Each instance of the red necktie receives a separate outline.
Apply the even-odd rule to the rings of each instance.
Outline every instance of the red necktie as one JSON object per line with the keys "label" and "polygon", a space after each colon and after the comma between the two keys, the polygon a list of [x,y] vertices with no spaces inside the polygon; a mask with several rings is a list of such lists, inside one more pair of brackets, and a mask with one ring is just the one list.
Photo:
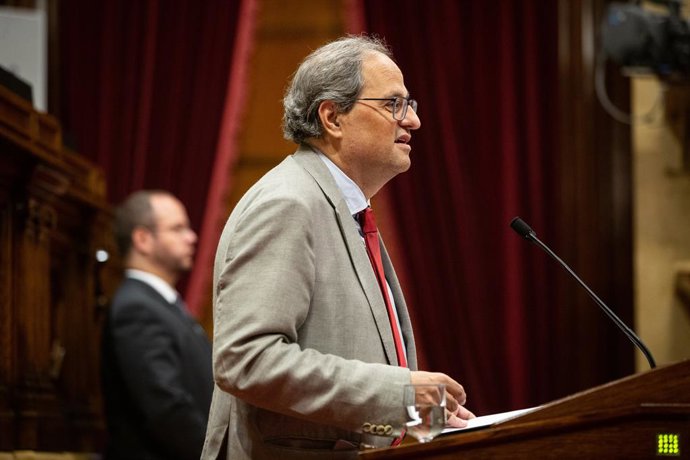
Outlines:
{"label": "red necktie", "polygon": [[365,210],[359,213],[359,219],[364,235],[367,251],[385,302],[394,339],[398,362],[400,367],[407,367],[407,361],[403,346],[402,336],[391,301],[388,294],[388,290],[383,268],[379,243],[378,232],[373,211],[369,206]]}

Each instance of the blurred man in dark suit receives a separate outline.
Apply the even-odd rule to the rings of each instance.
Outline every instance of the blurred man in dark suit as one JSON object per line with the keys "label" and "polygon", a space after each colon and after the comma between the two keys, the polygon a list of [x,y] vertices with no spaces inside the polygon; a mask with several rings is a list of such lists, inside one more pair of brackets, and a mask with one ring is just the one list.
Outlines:
{"label": "blurred man in dark suit", "polygon": [[114,296],[105,324],[103,338],[103,387],[109,438],[106,460],[166,459],[198,459],[202,448],[213,387],[210,343],[203,329],[188,313],[183,301],[174,287],[180,276],[191,269],[197,236],[190,226],[185,206],[169,192],[153,190],[136,192],[126,199],[115,213],[115,236],[125,264],[125,278]]}

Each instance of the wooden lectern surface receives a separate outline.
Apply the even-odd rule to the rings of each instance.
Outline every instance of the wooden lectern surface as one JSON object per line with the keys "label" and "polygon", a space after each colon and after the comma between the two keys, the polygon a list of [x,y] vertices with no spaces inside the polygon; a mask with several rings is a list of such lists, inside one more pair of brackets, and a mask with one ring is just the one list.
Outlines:
{"label": "wooden lectern surface", "polygon": [[412,444],[399,447],[362,452],[359,457],[366,460],[391,459],[537,459],[545,458],[616,459],[690,458],[690,361],[685,361],[631,376],[549,403],[534,411],[478,431],[460,432],[442,436],[426,444]]}

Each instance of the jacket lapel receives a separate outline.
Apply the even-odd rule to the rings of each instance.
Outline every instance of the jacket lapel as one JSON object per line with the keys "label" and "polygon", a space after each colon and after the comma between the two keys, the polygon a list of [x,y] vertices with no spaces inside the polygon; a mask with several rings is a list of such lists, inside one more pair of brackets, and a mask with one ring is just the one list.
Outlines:
{"label": "jacket lapel", "polygon": [[404,340],[407,355],[408,367],[412,370],[417,370],[417,365],[416,348],[412,326],[408,310],[401,287],[384,243],[380,235],[379,241],[381,246],[382,261],[387,280],[393,294],[401,330]]}
{"label": "jacket lapel", "polygon": [[301,146],[293,157],[314,179],[335,211],[336,219],[355,271],[367,299],[386,353],[389,363],[398,365],[393,337],[385,304],[377,281],[366,251],[364,242],[357,229],[346,203],[329,170],[316,153],[306,146]]}

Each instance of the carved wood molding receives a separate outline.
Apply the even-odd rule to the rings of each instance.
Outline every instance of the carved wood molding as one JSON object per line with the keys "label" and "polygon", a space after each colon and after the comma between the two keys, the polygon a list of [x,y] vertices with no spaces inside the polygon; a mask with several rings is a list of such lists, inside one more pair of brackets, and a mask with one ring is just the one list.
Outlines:
{"label": "carved wood molding", "polygon": [[0,85],[0,134],[22,146],[26,150],[31,151],[40,156],[45,160],[52,162],[60,158],[62,150],[62,137],[59,123],[53,116],[35,111],[30,104],[4,87]]}
{"label": "carved wood molding", "polygon": [[100,404],[98,348],[84,344],[98,344],[105,290],[96,279],[100,274],[93,255],[97,248],[109,248],[111,211],[107,202],[104,173],[87,159],[62,146],[61,126],[54,117],[34,110],[31,104],[0,86],[0,452],[20,449],[63,451],[76,449],[98,451],[103,439],[103,423]]}
{"label": "carved wood molding", "polygon": [[48,192],[60,196],[67,195],[92,206],[102,209],[107,208],[105,176],[101,170],[86,159],[62,145],[62,131],[59,123],[53,116],[35,111],[31,104],[14,94],[4,87],[0,85],[0,136],[22,153],[21,160],[31,168],[27,173],[31,186],[35,186]]}
{"label": "carved wood molding", "polygon": [[32,242],[47,245],[52,231],[57,227],[57,215],[54,208],[50,205],[41,202],[31,197],[25,205],[21,205],[19,210],[23,215],[23,222],[25,231],[24,235]]}

